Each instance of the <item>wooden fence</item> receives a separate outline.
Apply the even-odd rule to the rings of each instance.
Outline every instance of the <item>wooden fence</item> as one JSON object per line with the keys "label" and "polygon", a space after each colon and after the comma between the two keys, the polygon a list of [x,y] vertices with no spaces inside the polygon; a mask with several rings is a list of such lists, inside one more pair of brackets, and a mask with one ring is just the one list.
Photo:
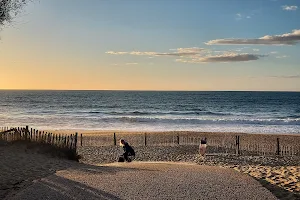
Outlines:
{"label": "wooden fence", "polygon": [[13,127],[15,128],[2,127],[0,133],[0,140],[8,142],[19,141],[25,141],[46,144],[56,147],[57,149],[68,150],[69,150],[74,153],[74,156],[76,154],[77,146],[77,141],[78,135],[77,133],[69,135],[58,134],[54,134],[49,132],[40,131],[35,129],[29,129],[27,125],[26,127]]}
{"label": "wooden fence", "polygon": [[212,153],[224,153],[240,155],[254,155],[269,156],[273,155],[284,156],[300,156],[300,136],[290,136],[262,135],[248,134],[230,135],[224,134],[224,136],[216,135],[207,133],[193,134],[185,133],[187,134],[169,133],[170,134],[160,133],[156,134],[150,133],[138,134],[134,133],[130,134],[125,134],[121,133],[119,134],[114,133],[110,134],[102,134],[80,135],[80,146],[105,146],[118,145],[119,140],[123,138],[128,141],[132,146],[153,146],[157,145],[161,146],[190,145],[199,145],[202,138],[206,137],[208,142],[208,150]]}

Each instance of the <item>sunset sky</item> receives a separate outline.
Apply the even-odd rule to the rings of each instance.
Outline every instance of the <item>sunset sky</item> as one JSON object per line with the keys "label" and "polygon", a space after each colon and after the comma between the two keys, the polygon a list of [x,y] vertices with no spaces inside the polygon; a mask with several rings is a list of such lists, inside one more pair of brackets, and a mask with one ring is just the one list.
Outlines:
{"label": "sunset sky", "polygon": [[4,27],[0,34],[0,89],[70,89],[113,90],[237,90],[300,91],[300,0],[109,0],[40,0],[28,4],[20,15],[8,26]]}

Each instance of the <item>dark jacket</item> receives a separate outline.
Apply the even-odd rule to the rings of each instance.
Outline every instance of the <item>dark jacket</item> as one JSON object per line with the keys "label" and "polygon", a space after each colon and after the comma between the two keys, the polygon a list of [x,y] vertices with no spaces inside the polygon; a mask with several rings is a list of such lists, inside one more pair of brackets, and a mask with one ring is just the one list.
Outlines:
{"label": "dark jacket", "polygon": [[201,142],[199,143],[203,144],[207,144],[207,140],[205,139],[201,139]]}
{"label": "dark jacket", "polygon": [[135,156],[135,152],[133,148],[127,143],[125,143],[125,145],[123,147],[124,153],[125,153],[129,154],[130,152],[130,156],[131,155]]}

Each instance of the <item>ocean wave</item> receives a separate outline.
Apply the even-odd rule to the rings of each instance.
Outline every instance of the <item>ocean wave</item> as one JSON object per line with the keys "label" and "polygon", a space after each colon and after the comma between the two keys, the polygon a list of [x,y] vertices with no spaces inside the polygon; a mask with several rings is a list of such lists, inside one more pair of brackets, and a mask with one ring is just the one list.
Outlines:
{"label": "ocean wave", "polygon": [[289,115],[287,116],[274,117],[277,119],[300,119],[300,115]]}
{"label": "ocean wave", "polygon": [[233,113],[218,112],[206,111],[90,111],[87,113],[94,114],[102,114],[113,115],[117,115],[121,116],[128,115],[136,116],[143,115],[183,115],[208,115],[219,116],[223,116],[236,115]]}
{"label": "ocean wave", "polygon": [[241,124],[262,125],[300,125],[300,118],[292,119],[207,119],[185,118],[167,118],[147,117],[111,117],[107,118],[102,118],[98,120],[104,120],[107,122],[111,121],[112,122],[116,122],[137,123],[161,123],[180,124]]}

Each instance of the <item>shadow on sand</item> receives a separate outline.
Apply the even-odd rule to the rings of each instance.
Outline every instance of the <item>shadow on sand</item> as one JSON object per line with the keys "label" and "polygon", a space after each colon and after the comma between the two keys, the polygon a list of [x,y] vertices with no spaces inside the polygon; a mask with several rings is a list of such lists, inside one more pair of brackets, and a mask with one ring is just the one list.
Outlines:
{"label": "shadow on sand", "polygon": [[[102,190],[91,187],[86,185],[60,176],[56,174],[54,174],[45,178],[42,178],[32,185],[27,187],[26,191],[21,191],[14,196],[7,197],[7,199],[20,200],[28,200],[57,199],[65,199],[69,200],[77,199],[81,200],[86,199],[94,199],[117,200],[121,199],[119,197]],[[105,166],[96,166],[83,164],[79,163],[75,163],[75,166],[68,168],[68,171],[72,171],[88,173],[93,174],[115,174],[122,171],[154,171],[156,170],[141,169],[121,167]],[[37,195],[36,191],[39,191]]]}
{"label": "shadow on sand", "polygon": [[254,178],[256,180],[260,182],[262,186],[266,188],[275,196],[279,199],[282,200],[295,200],[300,199],[300,193],[292,192],[285,189],[272,184],[264,179],[260,179]]}
{"label": "shadow on sand", "polygon": [[[33,148],[28,148],[28,146],[24,144],[6,144],[4,145],[0,145],[0,171],[1,169],[0,178],[0,199],[13,199],[16,194],[16,199],[26,199],[24,198],[18,198],[18,192],[22,193],[22,189],[29,187],[35,182],[38,181],[41,185],[42,189],[51,189],[51,194],[55,196],[49,199],[82,199],[107,199],[118,199],[118,198],[103,191],[97,190],[80,183],[76,182],[54,175],[58,171],[67,169],[69,170],[80,171],[85,173],[96,174],[103,173],[110,174],[114,174],[120,171],[142,170],[133,168],[106,166],[99,166],[86,164],[47,154],[41,153],[41,149]],[[27,199],[34,199],[33,196]]]}

